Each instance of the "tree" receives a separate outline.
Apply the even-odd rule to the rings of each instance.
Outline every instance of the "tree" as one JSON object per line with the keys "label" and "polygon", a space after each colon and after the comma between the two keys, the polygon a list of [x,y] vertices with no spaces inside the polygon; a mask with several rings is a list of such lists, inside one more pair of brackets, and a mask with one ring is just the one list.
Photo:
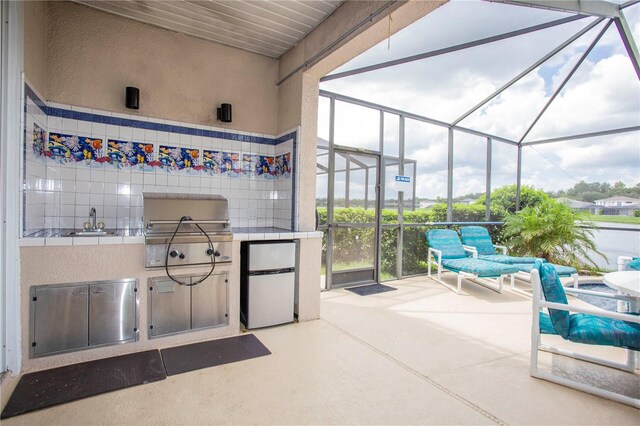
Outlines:
{"label": "tree", "polygon": [[583,220],[583,214],[574,212],[567,206],[552,199],[546,199],[540,204],[527,207],[515,214],[509,214],[505,219],[505,224],[503,228],[503,236],[514,254],[541,257],[552,263],[572,266],[578,268],[593,267],[597,268],[597,263],[591,258],[592,252],[606,259],[605,255],[598,251],[593,239],[593,230],[597,228],[592,224]]}
{"label": "tree", "polygon": [[[491,192],[491,202],[490,207],[493,214],[495,212],[497,216],[501,216],[501,213],[514,213],[516,209],[516,185],[511,185],[498,188]],[[539,204],[550,197],[542,190],[537,190],[532,186],[521,186],[520,209]],[[481,195],[476,201],[475,204],[485,205],[486,201],[485,195]]]}

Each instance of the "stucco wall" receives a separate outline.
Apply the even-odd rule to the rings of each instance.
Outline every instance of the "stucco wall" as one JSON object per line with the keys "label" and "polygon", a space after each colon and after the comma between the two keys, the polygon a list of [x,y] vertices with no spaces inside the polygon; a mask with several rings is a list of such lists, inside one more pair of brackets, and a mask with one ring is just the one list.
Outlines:
{"label": "stucco wall", "polygon": [[26,78],[37,91],[43,96],[45,96],[46,74],[46,43],[47,21],[47,3],[40,1],[29,1],[24,3],[24,70]]}
{"label": "stucco wall", "polygon": [[[51,101],[129,114],[135,113],[124,107],[125,86],[135,86],[141,90],[139,115],[193,123],[213,125],[258,133],[275,134],[277,123],[278,91],[277,86],[278,60],[224,46],[126,19],[68,2],[48,2],[48,12],[46,98]],[[226,125],[215,120],[215,108],[224,102],[233,104],[233,122]]]}

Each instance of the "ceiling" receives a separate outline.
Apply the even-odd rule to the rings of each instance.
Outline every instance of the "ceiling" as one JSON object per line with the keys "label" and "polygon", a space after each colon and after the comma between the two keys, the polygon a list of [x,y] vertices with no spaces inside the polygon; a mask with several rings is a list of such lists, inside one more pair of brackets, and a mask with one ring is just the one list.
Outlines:
{"label": "ceiling", "polygon": [[183,33],[226,45],[271,57],[278,58],[293,47],[338,7],[344,0],[154,0],[119,0],[115,1],[101,0],[71,0],[77,3],[83,4],[103,11],[167,29]]}

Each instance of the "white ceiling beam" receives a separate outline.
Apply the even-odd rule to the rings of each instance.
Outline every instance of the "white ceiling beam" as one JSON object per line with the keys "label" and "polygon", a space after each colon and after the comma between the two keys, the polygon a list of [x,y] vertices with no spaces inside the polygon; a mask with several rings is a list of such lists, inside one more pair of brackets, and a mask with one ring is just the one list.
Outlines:
{"label": "white ceiling beam", "polygon": [[616,18],[620,16],[620,5],[602,0],[487,0],[489,1],[515,5],[538,8],[557,11],[571,13],[576,13],[586,15],[612,18]]}

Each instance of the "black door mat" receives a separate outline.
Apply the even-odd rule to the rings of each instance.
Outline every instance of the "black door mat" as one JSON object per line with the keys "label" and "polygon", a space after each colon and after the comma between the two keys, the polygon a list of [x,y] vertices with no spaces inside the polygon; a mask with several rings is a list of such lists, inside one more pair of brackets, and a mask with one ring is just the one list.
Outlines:
{"label": "black door mat", "polygon": [[162,380],[166,378],[165,372],[159,350],[147,351],[60,367],[48,370],[26,374],[22,376],[1,415],[2,419],[26,413],[32,411],[104,393],[150,382]]}
{"label": "black door mat", "polygon": [[170,376],[204,368],[270,355],[271,353],[259,340],[254,334],[246,334],[244,335],[203,342],[164,349],[161,351],[167,375]]}
{"label": "black door mat", "polygon": [[380,284],[372,284],[368,285],[361,286],[355,287],[347,288],[345,289],[361,296],[365,296],[398,290],[395,288]]}

